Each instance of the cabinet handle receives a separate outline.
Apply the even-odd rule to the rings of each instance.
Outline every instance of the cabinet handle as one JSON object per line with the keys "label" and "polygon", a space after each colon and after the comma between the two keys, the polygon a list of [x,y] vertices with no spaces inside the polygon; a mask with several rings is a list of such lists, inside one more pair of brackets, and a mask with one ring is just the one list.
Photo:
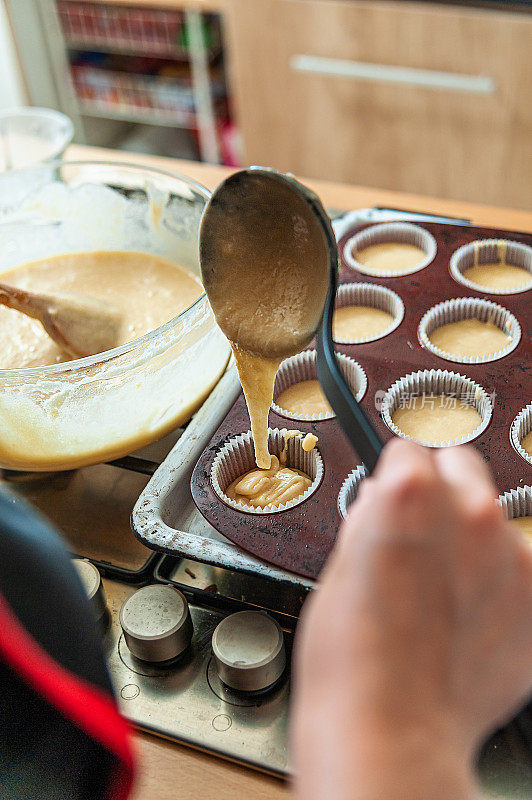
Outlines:
{"label": "cabinet handle", "polygon": [[291,57],[290,67],[296,71],[339,77],[345,77],[363,81],[370,81],[408,85],[423,88],[459,91],[482,94],[490,94],[495,92],[496,86],[494,79],[488,76],[454,73],[372,63],[321,57],[311,55],[299,54]]}

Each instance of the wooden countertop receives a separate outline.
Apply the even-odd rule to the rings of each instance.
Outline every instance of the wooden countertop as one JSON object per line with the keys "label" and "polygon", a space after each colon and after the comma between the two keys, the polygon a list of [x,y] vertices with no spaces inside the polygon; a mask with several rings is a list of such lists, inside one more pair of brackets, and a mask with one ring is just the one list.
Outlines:
{"label": "wooden countertop", "polygon": [[[286,785],[280,781],[233,764],[139,732],[135,737],[139,766],[138,780],[131,800],[233,800],[243,798],[254,800],[288,800],[290,793]],[[514,210],[439,199],[313,180],[307,182],[318,194],[327,207],[341,209],[361,208],[375,205],[435,213],[471,219],[475,224],[532,232],[532,211]],[[214,188],[221,179],[232,171],[226,168],[204,164],[83,146],[70,146],[66,156],[69,160],[84,159],[125,161],[144,164],[181,173],[198,181],[209,188]]]}

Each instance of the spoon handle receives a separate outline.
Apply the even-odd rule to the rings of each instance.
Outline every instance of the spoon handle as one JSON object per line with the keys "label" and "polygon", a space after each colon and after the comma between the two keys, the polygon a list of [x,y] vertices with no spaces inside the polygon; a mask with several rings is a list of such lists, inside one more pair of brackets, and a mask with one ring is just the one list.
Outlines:
{"label": "spoon handle", "polygon": [[335,270],[331,270],[330,285],[321,325],[317,333],[317,373],[320,384],[339,421],[341,428],[367,469],[368,475],[373,471],[383,447],[383,443],[369,418],[362,407],[355,399],[340,368],[334,348],[332,334],[332,324],[336,287],[336,277]]}

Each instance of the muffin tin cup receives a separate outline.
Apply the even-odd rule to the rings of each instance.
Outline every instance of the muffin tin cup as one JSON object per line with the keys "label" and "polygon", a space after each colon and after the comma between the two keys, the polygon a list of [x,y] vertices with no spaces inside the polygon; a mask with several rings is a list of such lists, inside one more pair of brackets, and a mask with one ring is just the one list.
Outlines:
{"label": "muffin tin cup", "polygon": [[510,438],[513,445],[516,450],[528,463],[532,465],[532,456],[526,452],[521,443],[524,438],[532,431],[532,403],[522,409],[512,423],[510,430]]}
{"label": "muffin tin cup", "polygon": [[[469,378],[460,374],[445,370],[437,370],[433,369],[411,373],[395,382],[386,393],[383,400],[381,412],[385,422],[395,435],[405,439],[415,441],[428,447],[444,447],[462,444],[471,441],[480,435],[487,427],[491,419],[493,407],[487,392],[478,384]],[[463,403],[474,407],[480,415],[482,420],[481,424],[472,432],[454,440],[446,440],[442,441],[432,440],[428,441],[419,439],[403,432],[392,420],[392,415],[403,403],[404,399],[428,394],[445,395],[451,401]]]}
{"label": "muffin tin cup", "polygon": [[[500,295],[519,294],[532,288],[532,246],[504,239],[486,239],[472,242],[461,247],[452,254],[449,265],[452,277],[458,282],[477,292]],[[505,252],[504,259],[508,264],[528,270],[530,274],[530,280],[522,286],[511,288],[495,288],[485,287],[466,278],[463,274],[466,270],[474,266],[476,257],[478,265],[497,262],[499,261],[500,246],[503,242],[505,246]]]}
{"label": "muffin tin cup", "polygon": [[[275,381],[272,409],[281,416],[301,422],[316,422],[335,418],[334,412],[309,414],[297,414],[284,409],[275,402],[276,398],[292,385],[304,381],[317,379],[317,355],[315,350],[308,350],[287,359],[281,363]],[[337,354],[341,369],[356,400],[361,401],[367,389],[367,377],[362,367],[354,360],[344,354]]]}
{"label": "muffin tin cup", "polygon": [[344,481],[339,492],[337,504],[339,513],[342,519],[346,519],[349,508],[356,498],[362,482],[367,476],[366,466],[362,465],[358,465],[347,477]]}
{"label": "muffin tin cup", "polygon": [[[301,504],[315,492],[323,478],[323,461],[316,448],[310,451],[304,451],[302,446],[303,436],[288,438],[286,466],[303,471],[312,481],[311,486],[297,498],[287,503],[277,506],[272,504],[262,508],[258,508],[233,500],[226,495],[225,491],[232,482],[246,473],[256,468],[253,439],[250,430],[229,440],[218,452],[213,462],[211,470],[211,481],[214,491],[225,504],[236,510],[255,515],[267,515],[282,512]],[[270,453],[279,457],[285,442],[283,434],[284,430],[268,428],[268,442]]]}
{"label": "muffin tin cup", "polygon": [[333,335],[334,341],[340,344],[361,344],[381,339],[395,330],[403,320],[405,310],[403,301],[397,293],[386,287],[367,283],[349,283],[340,285],[337,295],[335,305],[336,309],[348,306],[367,306],[387,312],[393,317],[393,321],[381,333],[359,338],[340,338]]}
{"label": "muffin tin cup", "polygon": [[527,485],[507,491],[503,494],[499,495],[498,501],[505,515],[509,519],[513,519],[528,516],[532,516],[532,486]]}
{"label": "muffin tin cup", "polygon": [[[418,329],[418,337],[422,346],[441,358],[458,363],[475,364],[485,363],[503,358],[516,348],[521,338],[521,327],[513,314],[501,306],[488,300],[472,297],[447,300],[433,307],[427,311],[421,320]],[[476,356],[467,356],[450,353],[433,344],[430,337],[434,330],[446,324],[462,321],[468,319],[476,319],[482,322],[490,322],[495,325],[510,338],[508,344],[500,350],[493,353]]]}
{"label": "muffin tin cup", "polygon": [[[383,223],[367,228],[351,237],[345,244],[343,254],[345,260],[349,266],[360,272],[374,277],[395,278],[420,271],[432,262],[437,252],[437,246],[435,238],[426,230],[418,226],[408,223]],[[425,257],[413,267],[399,271],[389,270],[370,270],[364,265],[359,262],[353,254],[372,245],[387,243],[410,244],[418,247],[424,251]]]}

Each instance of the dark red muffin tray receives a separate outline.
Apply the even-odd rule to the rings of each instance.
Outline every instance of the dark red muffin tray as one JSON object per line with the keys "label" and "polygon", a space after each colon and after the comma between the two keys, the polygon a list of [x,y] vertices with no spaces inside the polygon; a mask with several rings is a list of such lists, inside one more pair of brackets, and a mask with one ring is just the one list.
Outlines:
{"label": "dark red muffin tray", "polygon": [[[532,235],[499,230],[439,223],[416,223],[435,237],[438,249],[433,262],[419,272],[394,278],[379,278],[359,273],[348,266],[343,257],[344,245],[353,234],[369,225],[353,228],[340,239],[339,248],[341,254],[340,283],[363,282],[383,285],[395,291],[403,300],[405,307],[404,319],[396,330],[384,338],[369,343],[336,346],[337,351],[354,358],[366,371],[368,386],[362,403],[384,441],[394,436],[383,420],[374,401],[398,379],[416,370],[441,369],[465,375],[478,383],[492,396],[493,414],[487,429],[472,442],[490,464],[500,493],[532,481],[532,468],[513,447],[510,438],[510,427],[515,417],[532,399],[531,290],[515,294],[495,294],[472,290],[454,279],[449,272],[449,261],[453,252],[461,246],[478,239],[500,238],[532,245]],[[203,516],[229,540],[263,560],[309,578],[317,577],[334,543],[340,522],[337,506],[338,493],[345,478],[360,461],[345,439],[335,419],[306,423],[290,419],[271,411],[269,423],[272,428],[297,428],[306,433],[312,431],[320,438],[317,446],[324,462],[324,478],[315,493],[301,504],[285,511],[266,515],[254,515],[234,510],[222,502],[211,487],[210,472],[215,455],[224,443],[238,434],[249,430],[249,418],[242,393],[196,464],[191,480],[192,497]],[[521,339],[515,350],[499,360],[473,365],[454,362],[438,357],[420,344],[417,333],[419,322],[427,310],[443,300],[461,297],[476,297],[488,299],[508,309],[517,319],[521,327]]]}

